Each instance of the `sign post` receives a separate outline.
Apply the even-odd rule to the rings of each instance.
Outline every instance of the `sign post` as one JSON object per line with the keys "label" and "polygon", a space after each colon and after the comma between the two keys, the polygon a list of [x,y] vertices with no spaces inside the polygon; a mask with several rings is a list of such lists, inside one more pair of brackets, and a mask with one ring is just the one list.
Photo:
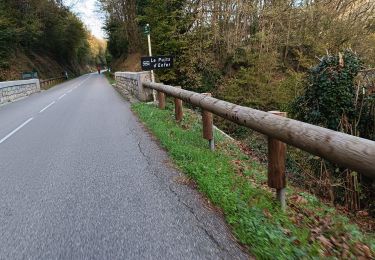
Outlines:
{"label": "sign post", "polygon": [[[150,28],[149,24],[146,24],[145,28],[144,29],[144,33],[147,35],[148,41],[149,56],[152,56],[151,42],[150,33]],[[155,80],[154,73],[152,69],[151,71],[151,80],[154,84]],[[156,101],[156,90],[153,90],[153,99],[155,103]]]}

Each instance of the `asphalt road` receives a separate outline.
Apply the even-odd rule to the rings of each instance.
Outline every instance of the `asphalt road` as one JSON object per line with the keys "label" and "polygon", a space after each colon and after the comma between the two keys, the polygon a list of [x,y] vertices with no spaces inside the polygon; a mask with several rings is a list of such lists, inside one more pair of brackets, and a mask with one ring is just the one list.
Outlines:
{"label": "asphalt road", "polygon": [[0,259],[244,259],[248,257],[233,239],[221,216],[193,188],[180,184],[181,174],[171,166],[165,153],[144,129],[130,110],[129,105],[108,83],[102,75],[90,74],[61,84],[51,89],[0,107]]}

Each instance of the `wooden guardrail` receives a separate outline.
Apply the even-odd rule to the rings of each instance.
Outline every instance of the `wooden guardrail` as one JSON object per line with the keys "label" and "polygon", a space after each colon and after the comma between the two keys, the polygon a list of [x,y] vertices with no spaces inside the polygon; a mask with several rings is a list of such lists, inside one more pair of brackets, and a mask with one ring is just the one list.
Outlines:
{"label": "wooden guardrail", "polygon": [[[269,137],[269,165],[268,182],[270,187],[278,189],[278,197],[283,196],[283,190],[286,184],[285,175],[285,149],[274,141],[280,141],[321,157],[327,160],[365,175],[375,180],[375,142],[370,140],[361,138],[292,119],[290,119],[274,113],[261,111],[247,107],[241,106],[205,95],[158,83],[147,82],[143,82],[143,86],[171,96],[178,100],[182,100],[200,108],[204,111],[208,111],[236,123],[250,128]],[[180,103],[175,103],[176,111],[180,114],[176,115],[176,119],[181,120],[181,113]],[[162,109],[165,103],[163,95],[159,95],[161,107]]]}
{"label": "wooden guardrail", "polygon": [[40,84],[41,88],[43,86],[47,86],[51,84],[59,83],[65,81],[63,80],[67,78],[64,76],[60,77],[58,77],[46,79],[44,80],[40,80]]}

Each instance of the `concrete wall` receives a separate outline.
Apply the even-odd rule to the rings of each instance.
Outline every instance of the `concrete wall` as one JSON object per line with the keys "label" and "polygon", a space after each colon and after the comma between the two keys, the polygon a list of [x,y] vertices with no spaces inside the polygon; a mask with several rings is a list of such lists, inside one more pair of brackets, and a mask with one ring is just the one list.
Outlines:
{"label": "concrete wall", "polygon": [[38,79],[33,79],[29,80],[24,80],[12,81],[0,82],[0,104],[12,101],[19,98],[30,95],[30,94],[41,91],[40,90],[40,84]]}
{"label": "concrete wall", "polygon": [[143,87],[142,82],[146,81],[150,81],[150,72],[116,72],[115,74],[116,84],[116,88],[124,95],[129,95],[141,101],[149,101],[153,100],[152,90]]}

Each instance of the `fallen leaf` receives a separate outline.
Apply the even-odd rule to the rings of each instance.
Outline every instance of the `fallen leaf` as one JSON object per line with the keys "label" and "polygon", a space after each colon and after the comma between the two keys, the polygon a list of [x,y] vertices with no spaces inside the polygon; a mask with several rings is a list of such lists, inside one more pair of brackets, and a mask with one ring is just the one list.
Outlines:
{"label": "fallen leaf", "polygon": [[301,244],[300,240],[296,239],[294,241],[293,239],[293,244],[296,245],[300,245]]}
{"label": "fallen leaf", "polygon": [[340,247],[341,244],[333,237],[331,235],[330,239],[333,244],[337,247]]}
{"label": "fallen leaf", "polygon": [[290,236],[292,233],[290,230],[285,228],[281,228],[284,234],[288,236]]}
{"label": "fallen leaf", "polygon": [[367,211],[363,210],[364,211],[359,211],[355,214],[358,216],[360,216],[365,217],[369,215],[369,213]]}
{"label": "fallen leaf", "polygon": [[344,249],[342,252],[341,257],[341,259],[348,259],[349,257],[349,250],[348,249]]}
{"label": "fallen leaf", "polygon": [[268,218],[272,218],[272,214],[270,213],[268,209],[263,209],[263,214]]}
{"label": "fallen leaf", "polygon": [[322,235],[318,236],[317,238],[325,248],[332,248],[333,246],[331,242],[327,238]]}
{"label": "fallen leaf", "polygon": [[354,247],[354,249],[358,255],[367,257],[368,258],[372,258],[372,254],[370,248],[366,245],[358,243],[356,243]]}
{"label": "fallen leaf", "polygon": [[314,234],[320,234],[322,232],[321,228],[317,227],[313,228],[312,227],[311,232]]}
{"label": "fallen leaf", "polygon": [[294,203],[303,204],[307,204],[308,202],[305,198],[299,195],[294,195],[290,197],[290,200],[294,201]]}

